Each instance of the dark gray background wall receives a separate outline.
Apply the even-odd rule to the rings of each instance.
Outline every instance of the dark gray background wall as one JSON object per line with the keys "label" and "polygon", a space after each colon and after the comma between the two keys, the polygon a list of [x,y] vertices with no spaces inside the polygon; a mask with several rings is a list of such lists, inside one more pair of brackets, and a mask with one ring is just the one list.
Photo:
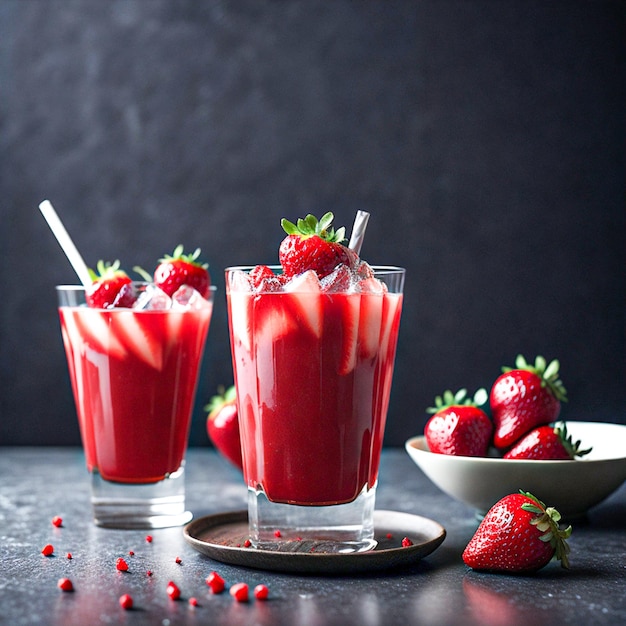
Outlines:
{"label": "dark gray background wall", "polygon": [[624,2],[578,1],[271,1],[205,2],[197,0],[0,0],[0,280],[0,444],[73,444],[79,441],[55,307],[54,285],[76,279],[36,207],[43,198],[51,199],[90,265],[101,258],[152,267],[159,256],[183,242],[189,250],[200,245],[219,289],[192,429],[192,444],[207,445],[202,407],[220,384],[232,382],[222,272],[227,264],[275,262],[281,237],[280,220],[333,210],[338,225],[351,226],[357,208],[372,213],[362,256],[372,262],[407,266],[406,297],[386,442],[395,446],[421,431],[431,399],[446,388],[490,386],[503,364],[512,364],[516,353],[559,358],[570,399],[563,417],[624,422]]}

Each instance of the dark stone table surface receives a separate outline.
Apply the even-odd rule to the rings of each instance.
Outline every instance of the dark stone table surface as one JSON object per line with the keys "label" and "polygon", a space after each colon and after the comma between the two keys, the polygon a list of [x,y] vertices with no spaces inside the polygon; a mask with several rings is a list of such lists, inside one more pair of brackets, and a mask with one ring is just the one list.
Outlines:
{"label": "dark stone table surface", "polygon": [[[284,574],[223,564],[202,555],[185,542],[181,528],[152,530],[153,543],[146,543],[147,531],[98,529],[91,521],[88,478],[80,448],[4,448],[0,448],[0,624],[33,625],[151,624],[173,626],[177,624],[345,626],[474,624],[484,626],[528,624],[626,624],[626,484],[576,524],[571,539],[571,569],[567,572],[553,562],[535,575],[525,577],[474,572],[462,564],[461,553],[478,524],[473,511],[442,493],[427,480],[402,449],[386,449],[383,454],[376,508],[417,514],[434,519],[447,529],[446,539],[438,549],[424,559],[403,569],[338,576]],[[240,474],[208,448],[192,448],[188,453],[187,474],[188,506],[196,517],[245,508],[246,492]],[[268,585],[271,598],[266,602],[237,603],[229,594],[211,595],[204,580],[215,569],[230,585],[237,582]],[[175,602],[166,597],[165,588],[170,579],[180,586],[183,598]],[[125,612],[117,602],[122,593],[132,594],[136,608]],[[71,577],[76,591],[64,594],[57,587],[58,578]],[[131,568],[127,573],[117,572],[114,561],[124,555]],[[49,542],[55,546],[55,557],[43,557],[40,549]],[[63,517],[63,526],[55,529],[50,520],[56,515]],[[187,600],[195,596],[199,604],[194,608]]]}

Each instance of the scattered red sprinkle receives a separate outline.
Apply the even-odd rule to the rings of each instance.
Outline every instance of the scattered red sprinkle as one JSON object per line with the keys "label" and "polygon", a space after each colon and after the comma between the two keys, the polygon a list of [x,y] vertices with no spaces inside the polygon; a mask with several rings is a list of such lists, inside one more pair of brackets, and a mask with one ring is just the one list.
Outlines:
{"label": "scattered red sprinkle", "polygon": [[153,537],[151,535],[147,535],[145,538],[145,540],[147,543],[151,543],[153,541]]}
{"label": "scattered red sprinkle", "polygon": [[61,527],[62,525],[63,520],[62,519],[60,516],[54,516],[51,521],[52,525],[56,527]]}
{"label": "scattered red sprinkle", "polygon": [[69,551],[66,555],[66,557],[69,561],[70,560],[72,559],[72,555]]}
{"label": "scattered red sprinkle", "polygon": [[73,585],[71,580],[67,578],[63,578],[59,579],[57,584],[58,588],[65,592],[70,592],[74,590]]}
{"label": "scattered red sprinkle", "polygon": [[50,556],[52,555],[54,551],[54,547],[50,544],[46,544],[41,551],[41,553],[45,556]]}
{"label": "scattered red sprinkle", "polygon": [[190,599],[189,597],[189,605],[194,606],[194,607],[198,606],[198,601],[195,597],[191,597]]}
{"label": "scattered red sprinkle", "polygon": [[209,575],[206,579],[206,583],[210,588],[212,593],[217,594],[222,593],[225,588],[225,581],[217,572],[213,571]]}
{"label": "scattered red sprinkle", "polygon": [[249,589],[246,583],[240,582],[242,583],[237,583],[230,587],[229,594],[234,597],[237,602],[247,602],[249,598]]}
{"label": "scattered red sprinkle", "polygon": [[282,534],[280,530],[276,530],[274,533],[274,536],[278,538],[279,538],[283,535]]}
{"label": "scattered red sprinkle", "polygon": [[131,550],[128,552],[129,556],[134,556],[134,554],[135,554],[133,550]]}
{"label": "scattered red sprinkle", "polygon": [[152,576],[152,572],[151,570],[147,570],[146,574],[147,574],[148,577],[151,577]]}
{"label": "scattered red sprinkle", "polygon": [[254,595],[256,599],[262,601],[267,600],[269,594],[269,590],[267,586],[263,584],[258,584],[254,589]]}
{"label": "scattered red sprinkle", "polygon": [[401,543],[402,547],[408,547],[412,545],[413,545],[413,543],[408,537],[404,537]]}
{"label": "scattered red sprinkle", "polygon": [[243,546],[247,548],[251,546],[251,541],[249,539],[245,539]]}
{"label": "scattered red sprinkle", "polygon": [[178,586],[174,582],[170,581],[167,585],[166,590],[167,595],[173,600],[177,600],[180,598],[181,592]]}
{"label": "scattered red sprinkle", "polygon": [[392,539],[393,536],[392,533],[387,533],[386,536],[387,539]]}
{"label": "scattered red sprinkle", "polygon": [[129,568],[127,562],[121,557],[116,560],[116,568],[118,571],[122,571],[124,572],[128,571]]}
{"label": "scattered red sprinkle", "polygon": [[126,610],[132,609],[133,605],[133,598],[128,594],[123,594],[119,599],[119,603],[122,608]]}
{"label": "scattered red sprinkle", "polygon": [[175,559],[175,561],[177,564],[181,564],[182,562],[181,556],[180,558],[178,555]]}
{"label": "scattered red sprinkle", "polygon": [[302,541],[302,537],[298,536],[297,538],[296,536],[296,541]]}

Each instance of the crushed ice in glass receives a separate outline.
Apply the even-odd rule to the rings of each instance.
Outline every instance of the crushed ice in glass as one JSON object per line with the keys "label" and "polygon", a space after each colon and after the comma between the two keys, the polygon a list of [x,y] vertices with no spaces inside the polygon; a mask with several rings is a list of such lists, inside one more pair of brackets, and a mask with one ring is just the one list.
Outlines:
{"label": "crushed ice in glass", "polygon": [[374,270],[365,261],[361,261],[359,265],[353,270],[343,264],[336,267],[335,270],[320,280],[314,270],[309,270],[295,276],[286,282],[277,275],[275,277],[262,279],[256,287],[247,273],[240,269],[229,274],[230,290],[240,292],[273,292],[277,291],[292,292],[355,293],[363,293],[382,294],[387,291],[386,285],[375,277]]}
{"label": "crushed ice in glass", "polygon": [[211,303],[207,300],[196,290],[194,288],[187,285],[182,285],[172,296],[171,300],[172,302],[171,308],[174,310],[197,310],[211,307]]}
{"label": "crushed ice in glass", "polygon": [[136,302],[133,308],[140,310],[167,310],[171,308],[172,304],[171,298],[164,292],[153,284],[148,284],[138,297]]}

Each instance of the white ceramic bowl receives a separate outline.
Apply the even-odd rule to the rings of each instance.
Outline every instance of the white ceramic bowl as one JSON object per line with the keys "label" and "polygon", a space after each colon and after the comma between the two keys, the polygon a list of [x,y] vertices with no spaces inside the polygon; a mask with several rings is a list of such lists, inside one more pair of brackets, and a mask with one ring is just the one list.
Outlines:
{"label": "white ceramic bowl", "polygon": [[450,496],[476,509],[479,515],[484,515],[489,508],[504,496],[522,489],[533,494],[549,506],[555,507],[565,519],[583,515],[592,507],[604,500],[626,481],[626,426],[618,424],[567,421],[567,429],[573,440],[581,440],[583,448],[592,447],[592,451],[580,459],[569,461],[507,460],[499,458],[466,457],[440,454],[430,452],[423,435],[409,439],[405,445],[407,452],[418,466],[435,485]]}

